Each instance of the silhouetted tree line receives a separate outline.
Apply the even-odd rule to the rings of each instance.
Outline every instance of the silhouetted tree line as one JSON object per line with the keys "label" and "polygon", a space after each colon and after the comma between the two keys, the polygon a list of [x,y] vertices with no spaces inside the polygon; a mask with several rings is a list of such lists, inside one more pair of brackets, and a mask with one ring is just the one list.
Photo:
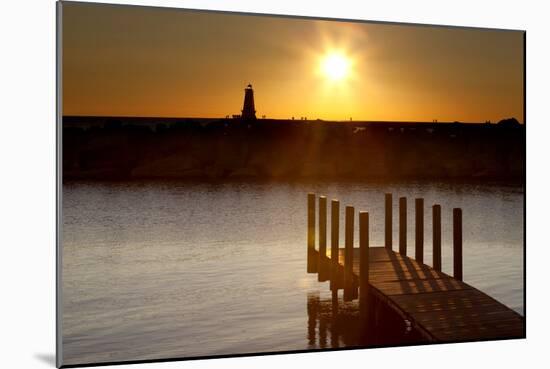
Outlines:
{"label": "silhouetted tree line", "polygon": [[65,179],[121,179],[125,180],[150,178],[165,179],[173,178],[218,179],[241,178],[268,179],[300,179],[309,178],[332,179],[447,179],[490,178],[523,181],[525,162],[525,127],[512,118],[493,124],[434,123],[338,122],[263,119],[253,122],[230,119],[115,118],[88,117],[63,117],[63,175]]}

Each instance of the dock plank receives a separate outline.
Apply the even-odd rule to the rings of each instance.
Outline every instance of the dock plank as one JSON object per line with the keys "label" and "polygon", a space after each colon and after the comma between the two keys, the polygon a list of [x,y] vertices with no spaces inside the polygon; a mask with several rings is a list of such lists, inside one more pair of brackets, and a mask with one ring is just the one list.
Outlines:
{"label": "dock plank", "polygon": [[[450,342],[505,338],[525,337],[525,321],[522,316],[479,290],[442,272],[437,271],[427,265],[383,247],[369,247],[369,282],[371,287],[388,301],[390,306],[430,337],[431,340],[438,342]],[[359,271],[359,248],[353,248],[353,276],[358,281]],[[343,269],[345,251],[340,247],[338,254],[338,262]],[[331,257],[330,250],[327,250],[327,259]]]}

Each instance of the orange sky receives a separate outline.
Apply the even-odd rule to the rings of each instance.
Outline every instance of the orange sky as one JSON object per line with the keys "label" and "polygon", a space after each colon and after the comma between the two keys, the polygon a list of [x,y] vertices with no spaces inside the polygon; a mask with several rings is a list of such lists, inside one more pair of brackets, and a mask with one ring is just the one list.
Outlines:
{"label": "orange sky", "polygon": [[[455,121],[472,122],[497,121],[506,117],[515,117],[523,123],[523,32],[373,24],[214,13],[141,7],[109,6],[79,3],[63,3],[63,115],[103,115],[189,117],[220,117],[241,113],[244,87],[250,82],[254,85],[257,115],[273,118],[285,118],[306,116],[310,119],[357,120]],[[349,63],[349,72],[344,80],[334,82],[318,71],[324,57],[335,53],[344,56]]]}

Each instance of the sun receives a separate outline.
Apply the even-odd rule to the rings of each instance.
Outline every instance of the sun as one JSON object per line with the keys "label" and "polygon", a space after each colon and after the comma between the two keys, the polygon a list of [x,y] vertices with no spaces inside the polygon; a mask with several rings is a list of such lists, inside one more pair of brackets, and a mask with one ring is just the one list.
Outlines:
{"label": "sun", "polygon": [[341,81],[347,78],[350,74],[351,62],[349,58],[342,53],[334,52],[330,52],[324,56],[321,60],[321,64],[320,68],[324,76],[331,81],[336,82]]}

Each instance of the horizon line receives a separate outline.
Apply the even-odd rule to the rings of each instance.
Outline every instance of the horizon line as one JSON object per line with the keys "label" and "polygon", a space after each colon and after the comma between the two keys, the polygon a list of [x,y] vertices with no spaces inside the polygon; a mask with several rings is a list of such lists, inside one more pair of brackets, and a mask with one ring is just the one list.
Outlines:
{"label": "horizon line", "polygon": [[[496,124],[503,120],[512,119],[516,119],[521,126],[526,124],[515,117],[509,117],[503,118],[498,121],[494,121],[488,120],[484,122],[482,121],[461,121],[457,120],[453,121],[426,121],[404,120],[345,120],[323,119],[319,118],[309,119],[276,118],[267,117],[263,118],[256,118],[257,121],[268,120],[275,120],[297,122],[313,122],[317,121],[326,122],[351,123],[407,123],[414,124],[418,123],[423,124],[457,124]],[[239,119],[231,116],[225,117],[213,117],[185,116],[150,116],[128,115],[75,115],[71,114],[67,115],[63,114],[61,118],[125,118],[148,119],[189,119],[212,120],[235,120]]]}

